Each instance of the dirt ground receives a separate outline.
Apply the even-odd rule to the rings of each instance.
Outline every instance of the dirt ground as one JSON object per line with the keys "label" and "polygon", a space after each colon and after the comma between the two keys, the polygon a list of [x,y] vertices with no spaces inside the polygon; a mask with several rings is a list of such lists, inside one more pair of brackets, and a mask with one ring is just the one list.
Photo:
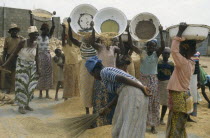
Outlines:
{"label": "dirt ground", "polygon": [[[62,90],[60,90],[59,95],[59,101],[54,101],[54,99],[38,99],[38,91],[35,92],[35,97],[31,103],[31,107],[33,107],[35,111],[22,115],[17,112],[17,106],[13,106],[9,105],[0,106],[0,138],[61,138],[70,138],[69,129],[66,124],[66,120],[70,118],[77,117],[85,113],[85,111],[82,105],[79,97],[72,98],[65,102],[61,99],[62,95]],[[196,123],[187,123],[187,131],[190,138],[210,138],[210,109],[207,108],[207,103],[201,94],[202,100],[198,106],[198,117],[194,117],[192,118],[198,122]],[[97,128],[93,129],[90,129],[84,132],[80,137],[83,138],[111,138],[111,126],[105,126]],[[161,125],[157,128],[159,133],[155,135],[150,133],[148,128],[146,134],[146,138],[165,138],[165,132],[166,126]],[[207,66],[207,68],[203,68],[210,74],[210,57],[201,57],[201,66]],[[51,90],[49,95],[53,98],[56,91]],[[210,92],[206,89],[208,95],[210,98]],[[167,114],[164,121],[167,122]],[[13,97],[15,95],[10,95]]]}

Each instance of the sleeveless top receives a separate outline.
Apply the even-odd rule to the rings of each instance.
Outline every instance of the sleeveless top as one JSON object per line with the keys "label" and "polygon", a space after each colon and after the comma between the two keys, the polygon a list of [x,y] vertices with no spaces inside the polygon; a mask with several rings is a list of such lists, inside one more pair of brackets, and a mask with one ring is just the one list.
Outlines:
{"label": "sleeveless top", "polygon": [[39,46],[38,45],[39,52],[43,52],[48,51],[46,52],[50,51],[49,46],[49,38],[47,35],[44,40],[42,37],[43,36],[39,36],[37,39],[37,42]]}
{"label": "sleeveless top", "polygon": [[37,43],[35,40],[33,47],[28,47],[27,41],[26,39],[24,46],[20,51],[18,54],[18,57],[23,60],[28,61],[35,61],[36,51],[37,47]]}
{"label": "sleeveless top", "polygon": [[157,74],[158,56],[157,58],[157,56],[156,52],[153,52],[153,54],[149,56],[148,54],[147,56],[147,52],[145,50],[141,53],[140,66],[140,72],[145,75],[153,75]]}
{"label": "sleeveless top", "polygon": [[92,46],[88,47],[84,44],[86,43],[82,43],[80,48],[82,59],[84,59],[89,58],[93,56],[96,56],[96,51]]}

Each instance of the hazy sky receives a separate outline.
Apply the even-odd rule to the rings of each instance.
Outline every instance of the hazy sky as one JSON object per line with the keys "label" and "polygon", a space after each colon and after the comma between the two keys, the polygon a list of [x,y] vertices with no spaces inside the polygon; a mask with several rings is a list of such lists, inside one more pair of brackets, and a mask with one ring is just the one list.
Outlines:
{"label": "hazy sky", "polygon": [[115,7],[123,11],[126,15],[128,19],[132,19],[136,14],[143,12],[150,12],[157,16],[164,28],[173,25],[180,23],[182,21],[193,24],[205,24],[210,25],[210,0],[0,0],[0,6],[13,7],[15,8],[32,9],[42,8],[51,12],[55,10],[57,12],[57,16],[60,16],[62,20],[65,17],[69,16],[73,8],[78,5],[86,3],[95,6],[99,10],[105,7]]}

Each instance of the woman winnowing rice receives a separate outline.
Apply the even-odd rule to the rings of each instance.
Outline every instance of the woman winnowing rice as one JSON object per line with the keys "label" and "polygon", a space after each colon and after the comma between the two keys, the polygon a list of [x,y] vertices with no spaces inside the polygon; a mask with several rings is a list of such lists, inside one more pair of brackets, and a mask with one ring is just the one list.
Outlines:
{"label": "woman winnowing rice", "polygon": [[146,127],[146,122],[148,107],[148,97],[146,97],[151,95],[148,92],[148,88],[144,86],[134,77],[130,75],[122,70],[116,68],[110,67],[104,67],[101,60],[99,60],[97,56],[95,56],[89,59],[88,59],[85,65],[88,71],[96,79],[102,81],[108,90],[109,92],[116,93],[117,95],[107,106],[103,108],[99,111],[100,115],[104,115],[109,112],[110,108],[116,104],[117,102],[117,104],[112,122],[113,127],[112,132],[112,137],[116,138],[118,137],[122,138],[133,137],[139,137],[143,138],[145,133]]}
{"label": "woman winnowing rice", "polygon": [[36,41],[38,36],[38,31],[36,27],[37,26],[30,26],[28,30],[29,35],[29,39],[21,41],[15,50],[8,59],[2,66],[2,67],[6,67],[16,56],[18,56],[16,66],[15,85],[15,100],[19,106],[18,110],[21,114],[25,114],[27,109],[29,111],[33,111],[33,110],[29,105],[29,103],[32,99],[33,93],[37,85],[38,75],[37,77],[38,67],[38,55],[37,46],[38,46]]}

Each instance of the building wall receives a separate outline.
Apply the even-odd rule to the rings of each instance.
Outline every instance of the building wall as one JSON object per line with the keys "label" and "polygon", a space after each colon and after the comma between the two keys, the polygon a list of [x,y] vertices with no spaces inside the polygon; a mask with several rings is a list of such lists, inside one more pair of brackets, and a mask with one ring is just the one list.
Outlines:
{"label": "building wall", "polygon": [[[29,11],[31,10],[24,9],[20,9],[4,7],[0,7],[0,37],[5,37],[9,35],[8,32],[8,31],[10,27],[11,23],[13,23],[17,24],[20,28],[21,30],[19,34],[22,36],[27,37],[28,35],[27,30],[30,25],[30,15]],[[61,31],[60,33],[61,28],[60,21],[60,17],[54,17],[55,25],[56,27],[54,33],[54,37],[60,37]],[[34,20],[34,26],[35,24],[40,32],[40,29],[42,22]],[[49,25],[51,28],[51,21],[49,21]]]}

